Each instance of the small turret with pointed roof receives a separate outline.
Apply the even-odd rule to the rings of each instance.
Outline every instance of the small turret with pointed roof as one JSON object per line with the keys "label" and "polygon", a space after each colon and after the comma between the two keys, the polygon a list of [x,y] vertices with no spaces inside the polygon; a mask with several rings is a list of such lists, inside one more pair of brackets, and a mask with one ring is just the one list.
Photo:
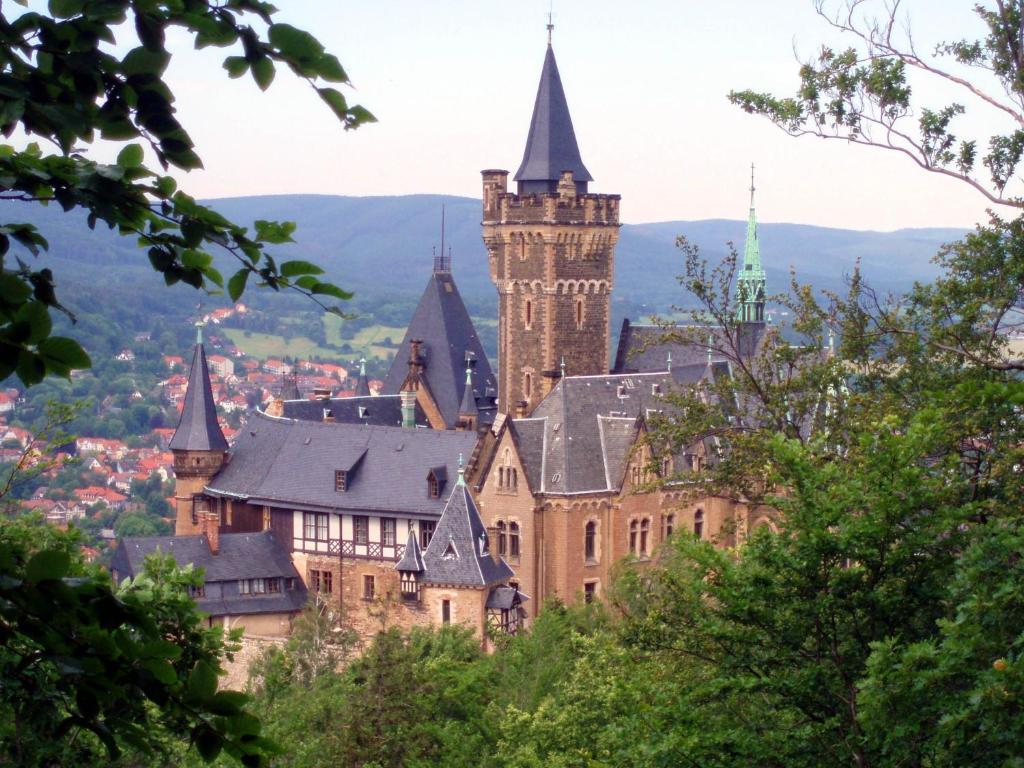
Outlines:
{"label": "small turret with pointed roof", "polygon": [[202,521],[195,511],[202,506],[202,490],[223,465],[228,444],[219,425],[202,338],[202,322],[197,327],[197,338],[183,406],[178,425],[169,443],[174,459],[176,518],[175,535],[191,535],[200,533]]}
{"label": "small turret with pointed roof", "polygon": [[490,550],[491,544],[482,518],[465,482],[465,472],[461,455],[458,479],[447,502],[428,545],[423,553],[424,572],[423,581],[430,584],[458,587],[481,588],[503,583],[515,575],[504,559],[493,559]]}
{"label": "small turret with pointed roof", "polygon": [[750,205],[745,245],[742,263],[737,277],[736,296],[738,320],[745,323],[764,323],[766,276],[761,263],[754,200],[754,167],[752,163],[751,170]]}
{"label": "small turret with pointed roof", "polygon": [[518,183],[518,193],[522,195],[557,191],[559,181],[565,171],[572,171],[577,194],[586,194],[588,182],[593,180],[581,158],[568,106],[551,43],[550,33],[553,25],[548,24],[549,38],[523,160],[514,178]]}
{"label": "small turret with pointed roof", "polygon": [[476,428],[479,414],[472,379],[472,368],[467,359],[466,376],[461,402],[459,409],[459,421],[462,428],[468,430],[472,430]]}
{"label": "small turret with pointed roof", "polygon": [[364,356],[360,360],[360,365],[356,391],[356,397],[367,397],[371,394],[366,373],[366,361]]}

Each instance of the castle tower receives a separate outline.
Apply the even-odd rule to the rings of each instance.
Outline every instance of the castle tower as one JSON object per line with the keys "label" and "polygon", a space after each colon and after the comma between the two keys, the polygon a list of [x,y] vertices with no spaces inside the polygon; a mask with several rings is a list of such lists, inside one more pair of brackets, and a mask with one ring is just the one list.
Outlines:
{"label": "castle tower", "polygon": [[523,161],[514,178],[517,184],[516,194],[507,190],[507,170],[483,170],[483,239],[488,252],[490,273],[499,295],[499,411],[513,415],[522,401],[528,414],[552,388],[560,376],[559,360],[564,356],[568,375],[603,374],[609,370],[609,332],[614,253],[619,227],[619,196],[591,194],[587,189],[592,177],[582,162],[552,47],[549,39]]}
{"label": "castle tower", "polygon": [[761,263],[754,202],[754,168],[752,164],[751,171],[750,205],[743,260],[737,276],[736,293],[737,317],[741,323],[764,323],[766,276]]}
{"label": "castle tower", "polygon": [[203,532],[203,513],[208,512],[208,503],[202,495],[203,489],[223,465],[228,445],[218,423],[200,325],[197,331],[197,338],[183,407],[178,425],[169,445],[174,458],[176,522],[175,535],[197,535]]}

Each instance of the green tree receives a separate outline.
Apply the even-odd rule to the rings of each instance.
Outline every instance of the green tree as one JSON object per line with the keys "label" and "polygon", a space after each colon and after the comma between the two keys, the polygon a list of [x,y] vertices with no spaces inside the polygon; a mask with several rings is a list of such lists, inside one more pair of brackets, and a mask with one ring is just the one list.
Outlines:
{"label": "green tree", "polygon": [[[266,248],[292,240],[293,224],[257,220],[251,233],[180,191],[174,179],[144,165],[146,146],[164,172],[171,167],[186,171],[202,166],[189,134],[175,116],[174,97],[163,77],[172,55],[166,46],[166,32],[173,27],[186,30],[199,48],[211,46],[233,49],[223,62],[228,77],[251,75],[262,90],[270,86],[280,65],[308,83],[348,130],[374,119],[363,107],[349,104],[341,92],[327,83],[350,83],[339,61],[309,33],[275,20],[276,8],[261,0],[180,0],[88,2],[84,0],[50,0],[48,14],[27,10],[19,16],[0,8],[0,69],[4,98],[0,128],[7,137],[18,129],[54,145],[59,152],[50,154],[34,143],[22,149],[0,144],[0,199],[58,204],[65,210],[85,208],[90,228],[100,223],[139,240],[153,266],[169,284],[182,282],[200,289],[223,289],[237,300],[251,277],[274,290],[289,289],[309,297],[332,312],[321,300],[349,298],[344,290],[318,279],[323,270],[305,261],[276,262]],[[90,361],[79,345],[69,338],[52,335],[51,311],[70,313],[57,298],[54,275],[7,253],[12,242],[35,254],[48,246],[44,236],[30,224],[11,222],[0,227],[0,380],[15,372],[26,385],[38,382],[47,374],[68,375],[72,369],[87,367]],[[87,160],[77,149],[98,139],[123,145],[114,165]],[[226,281],[213,265],[214,250],[226,252],[237,261],[238,270]],[[115,27],[122,46],[133,33],[138,43],[121,56],[115,45]]]}

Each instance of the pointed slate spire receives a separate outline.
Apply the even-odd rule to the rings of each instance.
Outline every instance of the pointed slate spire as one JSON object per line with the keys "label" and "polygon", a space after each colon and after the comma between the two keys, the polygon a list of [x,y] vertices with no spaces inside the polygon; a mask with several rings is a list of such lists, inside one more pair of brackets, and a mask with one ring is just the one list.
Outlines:
{"label": "pointed slate spire", "polygon": [[472,370],[467,360],[466,374],[466,378],[459,410],[459,416],[476,416],[479,412],[477,407],[476,398],[473,390],[472,375]]}
{"label": "pointed slate spire", "polygon": [[370,396],[370,392],[365,367],[365,357],[360,358],[360,367],[356,390],[356,397],[365,397]]}
{"label": "pointed slate spire", "polygon": [[513,577],[513,570],[502,560],[495,561],[491,556],[486,528],[466,483],[460,455],[459,476],[423,555],[425,569],[424,580],[430,583],[456,586],[481,587],[502,583]]}
{"label": "pointed slate spire", "polygon": [[177,428],[168,446],[173,451],[227,451],[228,445],[219,425],[210,380],[208,366],[202,341],[202,324],[197,326],[197,338],[183,407]]}
{"label": "pointed slate spire", "polygon": [[736,292],[737,315],[740,322],[757,323],[764,322],[764,310],[766,283],[766,276],[761,264],[754,201],[754,167],[752,163],[751,168],[750,206],[743,260],[738,274]]}
{"label": "pointed slate spire", "polygon": [[400,561],[396,564],[395,570],[401,572],[421,574],[425,569],[424,562],[415,529],[410,528],[407,542],[404,554]]}
{"label": "pointed slate spire", "polygon": [[545,57],[523,160],[514,178],[518,183],[519,194],[555,192],[562,172],[571,171],[575,180],[577,194],[586,194],[588,182],[593,180],[581,159],[565,95],[552,48],[549,41]]}

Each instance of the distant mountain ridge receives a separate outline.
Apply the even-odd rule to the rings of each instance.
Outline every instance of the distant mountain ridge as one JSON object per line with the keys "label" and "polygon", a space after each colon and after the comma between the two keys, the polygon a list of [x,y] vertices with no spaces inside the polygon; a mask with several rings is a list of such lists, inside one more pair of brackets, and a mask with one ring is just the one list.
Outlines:
{"label": "distant mountain ridge", "polygon": [[[494,289],[489,279],[486,253],[480,236],[481,202],[472,198],[426,194],[405,196],[351,197],[320,195],[274,195],[217,199],[207,202],[234,221],[247,225],[258,218],[296,221],[296,243],[274,250],[283,258],[306,258],[323,266],[329,279],[365,297],[384,296],[397,301],[417,298],[431,269],[433,249],[440,246],[441,205],[446,211],[446,246],[452,249],[454,274],[472,313],[481,314],[494,306]],[[868,282],[881,291],[902,291],[937,274],[931,260],[942,244],[962,237],[966,230],[949,228],[907,229],[890,232],[855,231],[797,224],[760,224],[761,256],[767,273],[769,293],[787,289],[791,266],[801,282],[808,282],[820,289],[841,289],[858,259]],[[714,219],[623,225],[616,256],[615,301],[625,309],[663,312],[685,300],[675,278],[683,271],[682,257],[674,242],[679,234],[698,244],[711,263],[725,255],[727,240],[742,246],[747,221]],[[81,212],[64,213],[56,206],[42,207],[10,202],[2,206],[3,221],[29,221],[36,224],[51,243],[51,254],[45,258],[73,279],[95,280],[97,268],[121,267],[103,278],[114,282],[139,279],[148,269],[145,255],[131,238],[121,238],[101,227],[90,233]]]}

